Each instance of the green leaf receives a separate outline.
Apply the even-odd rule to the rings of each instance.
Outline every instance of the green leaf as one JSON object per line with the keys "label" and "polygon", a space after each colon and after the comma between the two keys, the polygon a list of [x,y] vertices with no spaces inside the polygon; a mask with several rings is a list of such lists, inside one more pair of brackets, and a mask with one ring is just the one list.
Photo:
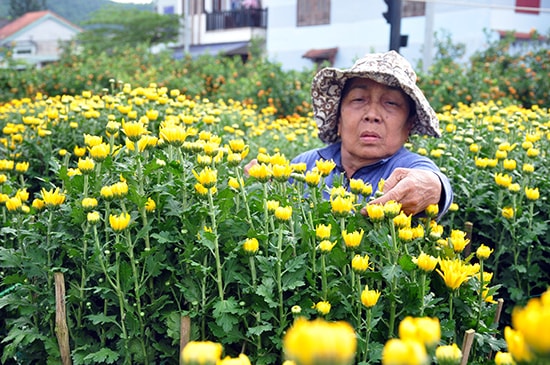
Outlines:
{"label": "green leaf", "polygon": [[271,331],[273,329],[273,325],[269,323],[266,323],[266,324],[250,327],[247,332],[247,337],[256,336],[260,335],[265,332]]}
{"label": "green leaf", "polygon": [[91,314],[85,317],[86,318],[90,320],[94,325],[109,323],[117,324],[116,317],[114,316],[108,316],[101,313],[99,314]]}
{"label": "green leaf", "polygon": [[94,353],[90,353],[90,354],[84,357],[84,360],[92,361],[97,363],[101,363],[110,364],[114,363],[118,360],[120,356],[118,352],[113,351],[107,348],[102,348],[102,349]]}
{"label": "green leaf", "polygon": [[382,271],[382,275],[386,281],[390,282],[394,279],[396,279],[403,275],[403,271],[399,265],[395,264],[391,265],[390,265],[383,267]]}
{"label": "green leaf", "polygon": [[416,264],[412,261],[412,257],[409,255],[403,255],[405,256],[401,256],[398,261],[399,265],[406,271],[412,271],[416,269]]}

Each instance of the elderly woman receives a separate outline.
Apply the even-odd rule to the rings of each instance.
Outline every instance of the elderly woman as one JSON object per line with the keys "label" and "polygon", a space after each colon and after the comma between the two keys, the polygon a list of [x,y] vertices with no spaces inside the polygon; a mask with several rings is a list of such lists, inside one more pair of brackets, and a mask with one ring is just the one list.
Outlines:
{"label": "elderly woman", "polygon": [[409,62],[395,51],[369,54],[359,60],[349,69],[343,70],[332,68],[323,69],[314,77],[312,85],[312,99],[314,115],[318,125],[319,138],[329,146],[301,153],[292,163],[306,163],[308,170],[313,169],[317,160],[333,160],[337,166],[325,180],[329,188],[337,178],[347,186],[350,179],[362,179],[376,188],[380,179],[384,179],[384,195],[370,202],[382,204],[390,200],[401,202],[403,211],[409,214],[422,213],[430,204],[439,204],[440,215],[445,213],[452,202],[453,193],[449,180],[430,159],[407,150],[404,145],[411,133],[440,137],[439,123],[435,113],[420,89],[416,86],[416,75]]}

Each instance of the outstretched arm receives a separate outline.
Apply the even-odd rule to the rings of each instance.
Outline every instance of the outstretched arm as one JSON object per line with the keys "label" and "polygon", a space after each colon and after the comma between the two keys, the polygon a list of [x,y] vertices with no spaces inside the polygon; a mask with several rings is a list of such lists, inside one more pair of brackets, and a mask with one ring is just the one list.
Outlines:
{"label": "outstretched arm", "polygon": [[[452,192],[450,184],[445,176],[429,170],[402,168],[396,168],[384,183],[383,191],[384,195],[370,202],[370,204],[383,204],[388,201],[393,200],[401,203],[402,209],[405,213],[414,215],[423,212],[430,204],[439,204],[440,210],[440,216],[447,210],[452,200]],[[363,209],[361,213],[366,213]]]}

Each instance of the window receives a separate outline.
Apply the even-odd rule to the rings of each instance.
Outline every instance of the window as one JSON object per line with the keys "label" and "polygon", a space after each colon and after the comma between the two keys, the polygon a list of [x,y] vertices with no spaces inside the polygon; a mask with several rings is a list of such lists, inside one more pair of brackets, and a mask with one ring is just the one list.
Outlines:
{"label": "window", "polygon": [[175,13],[174,9],[174,6],[165,6],[163,9],[163,14],[173,14]]}
{"label": "window", "polygon": [[315,25],[330,24],[330,0],[298,0],[297,5],[297,26],[310,26]]}
{"label": "window", "polygon": [[407,0],[403,1],[402,13],[402,17],[406,17],[425,16],[425,10],[426,4],[425,2],[411,1],[405,1]]}
{"label": "window", "polygon": [[[535,14],[539,14],[540,4],[540,0],[516,0],[516,12],[518,13]],[[533,8],[533,10],[525,9],[523,9],[527,7],[529,8]]]}

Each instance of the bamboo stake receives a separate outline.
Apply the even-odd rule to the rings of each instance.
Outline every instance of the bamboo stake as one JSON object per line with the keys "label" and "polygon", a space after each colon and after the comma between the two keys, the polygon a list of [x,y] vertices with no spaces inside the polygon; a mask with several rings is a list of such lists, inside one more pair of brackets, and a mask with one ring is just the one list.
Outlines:
{"label": "bamboo stake", "polygon": [[191,328],[190,317],[188,316],[181,316],[180,319],[180,354],[179,359],[180,357],[179,365],[183,364],[183,359],[181,355],[184,348],[188,343],[190,339],[190,332]]}
{"label": "bamboo stake", "polygon": [[68,329],[66,321],[65,292],[64,274],[61,272],[54,272],[55,287],[56,307],[56,317],[55,321],[56,325],[55,331],[58,342],[62,363],[64,365],[71,365],[72,363],[70,355],[70,350]]}
{"label": "bamboo stake", "polygon": [[464,365],[468,364],[468,361],[469,355],[472,345],[474,339],[475,331],[474,329],[470,329],[466,331],[465,332],[462,348],[462,360],[460,364],[460,365]]}

